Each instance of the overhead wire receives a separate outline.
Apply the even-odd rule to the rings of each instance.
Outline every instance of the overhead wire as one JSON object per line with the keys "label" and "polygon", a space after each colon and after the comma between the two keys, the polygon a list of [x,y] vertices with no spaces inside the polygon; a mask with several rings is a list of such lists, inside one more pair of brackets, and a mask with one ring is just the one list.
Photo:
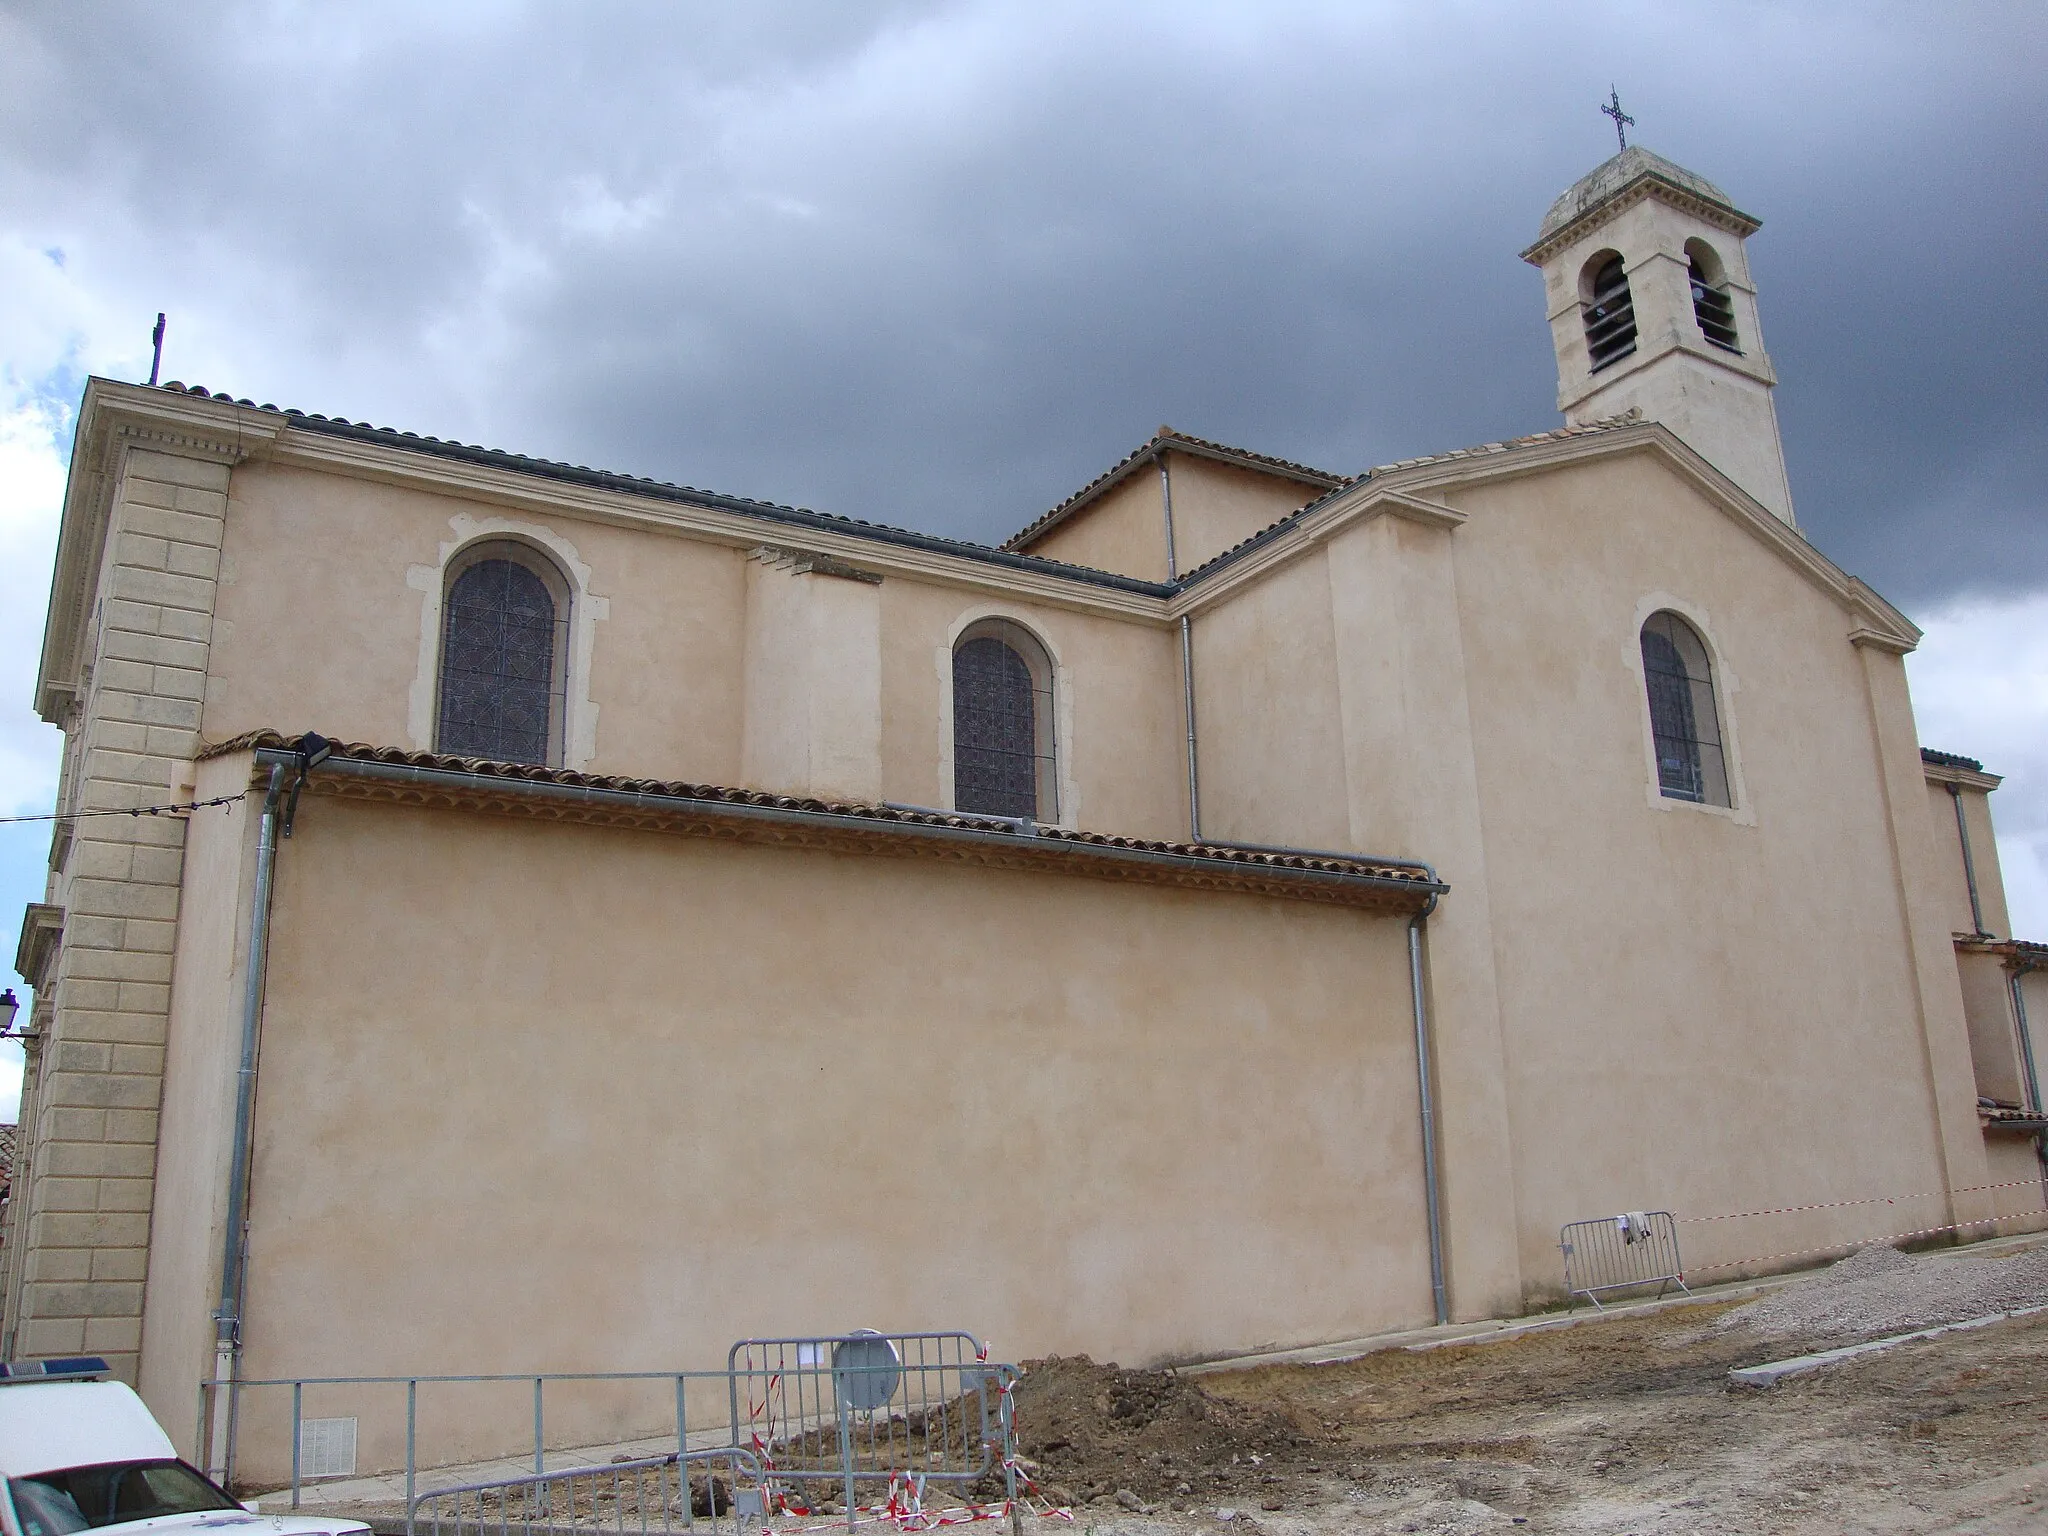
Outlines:
{"label": "overhead wire", "polygon": [[250,791],[245,791],[202,801],[185,802],[130,808],[98,809],[72,812],[0,817],[0,825],[18,823],[72,821],[94,817],[115,816],[139,817],[143,816],[180,815],[198,810],[228,805],[246,799]]}

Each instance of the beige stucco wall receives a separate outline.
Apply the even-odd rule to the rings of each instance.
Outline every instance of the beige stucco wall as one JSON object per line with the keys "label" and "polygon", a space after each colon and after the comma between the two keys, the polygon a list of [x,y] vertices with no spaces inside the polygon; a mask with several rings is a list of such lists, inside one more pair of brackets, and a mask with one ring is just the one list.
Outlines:
{"label": "beige stucco wall", "polygon": [[744,734],[740,783],[782,794],[867,802],[882,798],[881,621],[879,582],[807,571],[787,557],[763,555],[750,559],[746,570],[745,683]]}
{"label": "beige stucco wall", "polygon": [[1168,579],[1162,500],[1156,465],[1145,465],[1025,547],[1028,554],[1157,582]]}
{"label": "beige stucco wall", "polygon": [[[1164,455],[1171,483],[1175,568],[1182,576],[1322,495],[1318,486],[1194,454],[1170,451]],[[1124,480],[1026,546],[1030,554],[1151,580],[1167,579],[1164,503],[1156,460],[1135,468]]]}
{"label": "beige stucco wall", "polygon": [[[157,1201],[152,1220],[139,1387],[187,1456],[197,1458],[201,1449],[188,1443],[198,1406],[192,1384],[212,1374],[215,1326],[239,1060],[250,895],[261,794],[195,817],[188,828],[183,879],[184,914],[173,962],[172,1000],[156,1170]],[[240,753],[200,764],[194,793],[203,800],[234,793],[250,785],[251,758]]]}
{"label": "beige stucco wall", "polygon": [[2008,1133],[1987,1134],[1987,1182],[1994,1187],[1992,1193],[1993,1214],[2009,1219],[1973,1231],[1972,1236],[1996,1235],[2005,1232],[2040,1232],[2043,1213],[2048,1211],[2048,1175],[2044,1170],[2033,1137]]}
{"label": "beige stucco wall", "polygon": [[[1560,1277],[1555,1238],[1564,1221],[1649,1206],[1693,1216],[1983,1183],[1960,991],[1945,931],[1912,893],[1934,871],[1901,668],[1852,645],[1844,606],[1648,454],[1440,493],[1469,522],[1445,529],[1384,517],[1353,527],[1199,616],[1206,805],[1233,806],[1251,741],[1279,770],[1263,774],[1260,824],[1230,823],[1233,835],[1285,841],[1306,837],[1338,782],[1351,812],[1349,846],[1431,858],[1452,889],[1430,926],[1432,994],[1444,1061],[1447,1184],[1458,1307],[1552,1289]],[[1684,611],[1715,649],[1737,800],[1732,811],[1702,809],[1659,796],[1649,750],[1638,629],[1658,607]],[[1866,1212],[1762,1226],[1714,1223],[1689,1240],[1688,1261],[1703,1265],[1854,1238]],[[1337,707],[1280,719],[1256,643],[1218,644],[1233,627],[1271,647],[1332,647]],[[1333,713],[1343,729],[1344,778],[1322,770]],[[1328,665],[1307,654],[1289,662],[1311,700]],[[1979,1214],[1937,1197],[1921,1215],[1929,1225]],[[1518,1253],[1504,1260],[1486,1249],[1498,1225],[1513,1225]],[[1334,632],[1312,606],[1323,557]]]}
{"label": "beige stucco wall", "polygon": [[294,467],[250,464],[233,476],[204,732],[216,742],[255,728],[317,729],[333,738],[424,749],[431,746],[432,717],[414,721],[409,708],[425,662],[431,684],[432,650],[422,651],[422,610],[446,558],[465,542],[488,537],[525,538],[560,559],[565,549],[588,568],[590,593],[604,602],[605,617],[594,625],[588,686],[596,711],[593,756],[575,765],[592,771],[716,783],[738,783],[741,774],[747,561],[738,549],[570,516],[488,505],[407,487],[340,478]]}
{"label": "beige stucco wall", "polygon": [[[1960,800],[1969,838],[1970,868],[1974,870],[1984,932],[1999,937],[2024,937],[2011,934],[1988,793],[1979,788],[1960,786]],[[1931,778],[1927,784],[1929,813],[1936,845],[1942,852],[1936,893],[1954,933],[1973,933],[1976,920],[1971,908],[1968,879],[1956,817],[1956,802],[1946,782]]]}
{"label": "beige stucco wall", "polygon": [[1086,830],[1169,840],[1186,836],[1185,758],[1177,635],[1162,623],[1138,623],[1021,598],[893,578],[881,585],[884,798],[903,803],[952,807],[951,661],[953,644],[968,626],[984,618],[1009,618],[1037,637],[1054,665],[1056,748],[1061,779],[1060,821]]}
{"label": "beige stucco wall", "polygon": [[[1955,1082],[1956,984],[1920,967],[1901,892],[1921,871],[1901,864],[1887,816],[1887,762],[1874,751],[1873,711],[1905,709],[1903,675],[1889,656],[1877,698],[1838,604],[1647,456],[1462,492],[1453,503],[1473,517],[1455,536],[1511,1092],[1525,1266],[1549,1269],[1561,1221],[1649,1205],[1694,1215],[1941,1188],[1958,1149],[1940,1122],[1969,1112],[1967,1068]],[[1637,629],[1649,610],[1686,612],[1714,651],[1737,802],[1729,813],[1659,797],[1648,755]],[[1732,1221],[1702,1230],[1687,1259],[1701,1265],[1772,1250]],[[1810,1243],[1852,1233],[1857,1216],[1801,1224]],[[1930,1065],[1921,1020],[1929,1013],[1946,1056]]]}
{"label": "beige stucco wall", "polygon": [[1169,452],[1166,456],[1172,487],[1175,545],[1179,571],[1188,573],[1323,494],[1318,488],[1274,474],[1255,471],[1190,454]]}
{"label": "beige stucco wall", "polygon": [[[251,1373],[706,1364],[745,1331],[967,1323],[1014,1357],[1056,1347],[1136,1359],[1354,1334],[1428,1313],[1403,924],[1309,905],[315,800],[284,852],[259,1116]],[[1558,1224],[1645,1205],[1693,1215],[1992,1183],[1953,948],[1954,892],[1896,654],[1848,639],[1861,620],[1650,447],[1491,482],[1399,482],[1418,499],[1351,523],[1333,515],[1191,592],[1208,832],[1431,859],[1452,888],[1425,933],[1453,1310],[1499,1315],[1556,1289]],[[422,747],[440,569],[468,537],[521,537],[557,557],[575,591],[574,767],[668,779],[746,783],[749,709],[797,702],[806,786],[945,804],[950,644],[968,622],[1000,613],[1040,634],[1056,668],[1064,819],[1095,831],[1181,837],[1187,813],[1177,634],[1162,603],[944,559],[892,559],[880,585],[780,570],[770,600],[752,542],[652,525],[540,483],[488,502],[255,462],[234,471],[227,508],[202,729],[214,741],[260,725]],[[93,995],[174,1015],[161,1156],[153,1118],[72,1116],[118,1164],[123,1278],[146,1303],[144,1384],[180,1434],[206,1361],[248,833],[223,819],[182,879],[209,910],[175,933],[167,915],[65,935],[155,946]],[[1662,605],[1687,613],[1715,650],[1737,804],[1723,814],[1659,797],[1648,743],[1637,627]],[[1708,1227],[1686,1252],[1694,1268],[1876,1234],[1855,1211]],[[96,1047],[70,1050],[85,1090],[154,1071],[154,1045]],[[815,618],[820,591],[841,670],[820,669],[770,621],[776,601]],[[137,846],[110,900],[181,877]],[[1914,1223],[1976,1220],[1988,1201],[1935,1196]],[[166,756],[122,793],[159,796]],[[143,1222],[152,1155],[168,1201]],[[80,1010],[64,1032],[136,1023]],[[144,1234],[163,1272],[140,1282]]]}
{"label": "beige stucco wall", "polygon": [[1327,554],[1318,549],[1197,617],[1191,628],[1200,745],[1203,829],[1206,836],[1331,849],[1347,847],[1351,834]]}
{"label": "beige stucco wall", "polygon": [[1062,820],[1088,829],[1169,839],[1185,832],[1185,787],[1177,642],[1166,626],[892,572],[878,585],[802,571],[697,537],[485,505],[411,489],[255,464],[236,473],[205,735],[219,741],[257,727],[314,728],[339,739],[420,748],[431,746],[431,724],[409,711],[423,674],[431,691],[434,647],[422,645],[422,611],[448,557],[472,538],[513,536],[586,566],[589,594],[604,603],[591,645],[587,686],[594,752],[570,765],[593,771],[865,800],[950,804],[950,644],[975,617],[1009,616],[1041,636],[1058,667],[1056,706],[1061,743]]}
{"label": "beige stucco wall", "polygon": [[265,1020],[253,1195],[247,1368],[251,1375],[716,1366],[733,1338],[857,1327],[970,1326],[1009,1358],[1076,1349],[1124,1361],[1333,1337],[1428,1320],[1429,1292],[1402,922],[1313,905],[901,860],[835,856],[309,798],[280,864]]}
{"label": "beige stucco wall", "polygon": [[1963,994],[1977,1094],[2018,1106],[2026,1102],[2022,1061],[2010,990],[2010,973],[1999,955],[1964,951],[1955,956]]}

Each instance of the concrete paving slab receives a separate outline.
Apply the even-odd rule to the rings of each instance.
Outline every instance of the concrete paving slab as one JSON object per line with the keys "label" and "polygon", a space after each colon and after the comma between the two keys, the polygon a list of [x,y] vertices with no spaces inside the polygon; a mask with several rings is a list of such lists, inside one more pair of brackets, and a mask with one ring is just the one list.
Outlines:
{"label": "concrete paving slab", "polygon": [[1809,1373],[1843,1361],[1886,1350],[1906,1343],[1931,1339],[1955,1332],[1979,1329],[2010,1319],[2048,1311],[2048,1307],[2036,1306],[2010,1310],[1985,1316],[1749,1367],[1731,1369],[1727,1375],[1731,1383],[1747,1387],[1768,1388],[1787,1378]]}

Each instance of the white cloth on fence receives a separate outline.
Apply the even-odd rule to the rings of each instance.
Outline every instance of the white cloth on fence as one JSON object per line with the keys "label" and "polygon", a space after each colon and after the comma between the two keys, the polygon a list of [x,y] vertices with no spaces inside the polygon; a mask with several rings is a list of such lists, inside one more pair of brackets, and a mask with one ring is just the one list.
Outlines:
{"label": "white cloth on fence", "polygon": [[1619,1215],[1614,1218],[1618,1230],[1625,1244],[1630,1245],[1650,1241],[1650,1223],[1648,1214],[1642,1211],[1633,1211]]}

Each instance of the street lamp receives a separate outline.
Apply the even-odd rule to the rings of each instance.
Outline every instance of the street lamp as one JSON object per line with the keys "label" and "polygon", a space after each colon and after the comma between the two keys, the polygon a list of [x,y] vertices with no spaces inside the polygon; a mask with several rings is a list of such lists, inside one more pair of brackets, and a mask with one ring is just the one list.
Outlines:
{"label": "street lamp", "polygon": [[19,1002],[13,990],[9,988],[0,993],[0,1038],[12,1037],[14,1023],[19,1007]]}

